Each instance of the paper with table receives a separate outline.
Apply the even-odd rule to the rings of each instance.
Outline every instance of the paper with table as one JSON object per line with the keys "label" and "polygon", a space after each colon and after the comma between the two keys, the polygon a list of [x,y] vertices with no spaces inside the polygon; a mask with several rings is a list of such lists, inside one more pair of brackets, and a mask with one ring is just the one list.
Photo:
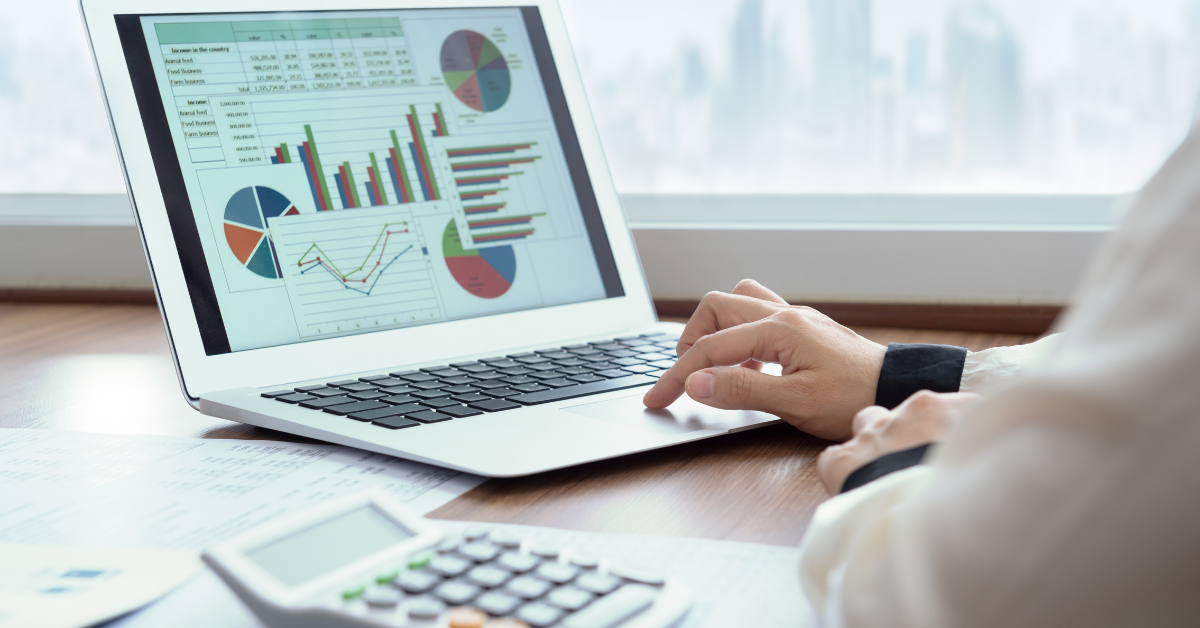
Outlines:
{"label": "paper with table", "polygon": [[[52,583],[41,589],[3,588],[3,579],[22,580],[29,570],[41,564],[40,578],[55,579],[61,560],[74,546],[75,555],[109,576],[86,587],[77,578],[70,598],[74,613],[46,617],[45,626],[84,626],[116,616],[153,600],[199,571],[198,551],[235,533],[326,500],[376,488],[389,492],[417,512],[426,514],[484,481],[481,477],[337,445],[258,441],[110,435],[29,429],[0,429],[0,543],[51,545],[36,551],[27,547],[20,563],[0,568],[0,628],[29,626],[24,619],[48,599],[66,600],[68,591]],[[131,554],[146,557],[145,562],[124,564],[116,559],[120,552],[102,554],[105,547],[148,548]],[[149,578],[158,584],[150,588],[137,584]]]}
{"label": "paper with table", "polygon": [[[458,532],[471,525],[510,530],[553,545],[577,548],[592,555],[605,557],[616,563],[644,567],[679,578],[692,590],[697,603],[679,628],[797,628],[817,625],[811,610],[800,589],[798,564],[799,552],[797,548],[675,537],[589,533],[537,527],[437,521],[449,531]],[[265,628],[262,624],[220,580],[212,571],[207,571],[159,602],[103,628],[158,628],[169,625],[173,628]]]}

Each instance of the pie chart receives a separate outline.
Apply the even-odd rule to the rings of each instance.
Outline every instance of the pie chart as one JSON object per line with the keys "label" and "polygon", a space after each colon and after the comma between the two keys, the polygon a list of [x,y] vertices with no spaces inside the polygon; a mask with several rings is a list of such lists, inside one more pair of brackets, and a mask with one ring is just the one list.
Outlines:
{"label": "pie chart", "polygon": [[456,222],[452,219],[446,226],[443,236],[443,254],[450,273],[464,290],[478,297],[491,299],[501,296],[509,290],[515,278],[516,270],[516,259],[512,246],[502,246],[468,250],[462,248]]}
{"label": "pie chart", "polygon": [[495,44],[480,33],[469,30],[459,30],[448,36],[443,43],[440,56],[441,67],[445,81],[461,103],[479,112],[495,111],[505,104],[511,89],[511,78],[508,66],[501,52]]}
{"label": "pie chart", "polygon": [[229,249],[246,269],[265,278],[278,280],[282,275],[276,253],[267,232],[267,218],[301,213],[285,196],[273,189],[262,186],[253,186],[241,189],[232,196],[226,206],[224,216],[224,232]]}

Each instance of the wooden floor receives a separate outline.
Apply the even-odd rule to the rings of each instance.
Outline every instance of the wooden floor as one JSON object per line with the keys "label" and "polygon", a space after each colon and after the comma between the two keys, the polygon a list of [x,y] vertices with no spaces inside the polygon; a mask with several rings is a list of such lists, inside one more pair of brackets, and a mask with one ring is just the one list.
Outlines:
{"label": "wooden floor", "polygon": [[[784,545],[798,544],[816,506],[825,498],[812,464],[826,443],[783,424],[524,478],[491,480],[431,514],[439,518],[542,525],[590,531],[680,535]],[[253,439],[304,440],[286,434],[203,416],[187,405],[180,392],[158,310],[154,306],[0,303],[0,427],[57,429],[105,433]],[[923,342],[960,345],[973,350],[1032,341],[1032,336],[856,327],[857,332],[878,342]]]}

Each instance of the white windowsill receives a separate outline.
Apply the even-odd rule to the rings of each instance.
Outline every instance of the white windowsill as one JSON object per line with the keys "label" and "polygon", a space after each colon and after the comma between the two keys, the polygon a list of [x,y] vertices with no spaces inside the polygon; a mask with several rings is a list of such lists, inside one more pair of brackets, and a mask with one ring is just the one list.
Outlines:
{"label": "white windowsill", "polygon": [[[792,301],[1036,304],[1062,305],[1068,301],[1099,241],[1114,226],[1129,198],[1100,196],[723,195],[628,195],[622,197],[655,299],[696,300],[710,290],[729,290],[740,278],[754,277]],[[0,195],[0,288],[149,289],[152,284],[126,196],[117,194],[77,195]]]}

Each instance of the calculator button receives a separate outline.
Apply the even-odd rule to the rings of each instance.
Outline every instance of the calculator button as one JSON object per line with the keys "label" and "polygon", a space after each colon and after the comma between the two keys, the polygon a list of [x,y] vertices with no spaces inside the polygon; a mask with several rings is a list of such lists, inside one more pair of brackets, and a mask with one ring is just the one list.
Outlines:
{"label": "calculator button", "polygon": [[596,596],[593,594],[573,586],[565,586],[554,590],[549,593],[544,600],[548,604],[569,611],[576,611],[591,602]]}
{"label": "calculator button", "polygon": [[479,587],[464,582],[456,581],[448,581],[443,583],[434,589],[433,594],[440,599],[450,604],[459,605],[466,603],[478,596],[481,591]]}
{"label": "calculator button", "polygon": [[532,554],[545,558],[557,558],[560,552],[560,550],[558,546],[546,543],[535,543],[530,549]]}
{"label": "calculator button", "polygon": [[433,619],[439,617],[446,609],[446,605],[439,600],[428,597],[410,598],[404,606],[405,609],[410,616],[419,619]]}
{"label": "calculator button", "polygon": [[574,586],[599,595],[605,595],[616,589],[623,582],[620,578],[610,575],[603,575],[596,573],[585,573],[575,581]]}
{"label": "calculator button", "polygon": [[460,418],[481,415],[482,411],[470,408],[460,405],[453,405],[455,406],[444,407],[439,409],[439,412],[449,415],[456,418]]}
{"label": "calculator button", "polygon": [[[531,555],[514,552],[505,552],[496,563],[498,566],[510,571],[517,573],[524,573],[530,571],[536,567],[540,562],[537,558]],[[517,541],[518,546],[520,541]]]}
{"label": "calculator button", "polygon": [[392,588],[375,588],[365,593],[363,597],[364,602],[370,607],[379,608],[389,608],[397,606],[403,598],[399,592]]}
{"label": "calculator button", "polygon": [[515,617],[529,624],[535,628],[539,628],[553,624],[559,620],[563,616],[560,610],[544,604],[535,602],[524,606],[516,613]]}
{"label": "calculator button", "polygon": [[538,578],[557,584],[564,584],[569,582],[577,576],[579,572],[578,568],[570,565],[559,563],[545,563],[538,567],[534,574]]}
{"label": "calculator button", "polygon": [[548,582],[527,576],[520,576],[510,581],[504,588],[504,592],[525,599],[533,599],[539,597],[552,587]]}
{"label": "calculator button", "polygon": [[461,539],[457,537],[448,537],[439,544],[436,549],[440,553],[447,553],[456,550],[461,544]]}
{"label": "calculator button", "polygon": [[459,548],[458,552],[462,555],[477,562],[485,562],[493,560],[500,551],[494,545],[484,542],[470,543]]}
{"label": "calculator button", "polygon": [[410,569],[420,569],[429,564],[434,556],[433,556],[432,552],[424,551],[411,557],[410,558],[407,567]]}
{"label": "calculator button", "polygon": [[394,581],[398,578],[400,574],[400,570],[393,570],[393,571],[378,575],[375,580],[377,584],[386,584],[390,583]]}
{"label": "calculator button", "polygon": [[467,573],[466,578],[469,583],[477,586],[490,589],[501,586],[511,578],[513,574],[503,569],[487,565],[482,565],[473,569]]}
{"label": "calculator button", "polygon": [[452,609],[448,612],[446,617],[447,623],[447,628],[483,628],[488,619],[488,615],[479,609],[466,607],[467,608],[456,608]]}
{"label": "calculator button", "polygon": [[480,526],[472,526],[467,528],[463,534],[464,538],[469,541],[476,541],[488,535],[488,529]]}
{"label": "calculator button", "polygon": [[644,584],[651,585],[662,585],[665,581],[665,577],[661,574],[653,571],[633,568],[614,567],[610,570],[613,575]]}
{"label": "calculator button", "polygon": [[393,582],[393,586],[397,587],[409,593],[416,594],[423,593],[431,589],[441,582],[441,578],[424,571],[404,571]]}
{"label": "calculator button", "polygon": [[489,540],[498,545],[505,548],[514,548],[519,547],[522,541],[521,537],[516,535],[511,532],[503,530],[494,530],[489,535]]}
{"label": "calculator button", "polygon": [[440,575],[451,577],[457,576],[463,573],[473,566],[469,561],[455,556],[443,555],[435,558],[428,564],[427,569]]}
{"label": "calculator button", "polygon": [[360,585],[343,591],[342,596],[343,600],[350,600],[355,599],[364,595],[366,591],[366,585]]}
{"label": "calculator button", "polygon": [[521,603],[520,599],[498,591],[490,591],[477,598],[474,602],[475,606],[488,613],[495,616],[501,616],[510,614]]}
{"label": "calculator button", "polygon": [[586,554],[581,554],[579,555],[572,555],[570,562],[574,565],[583,568],[588,569],[597,567],[600,561],[594,556]]}
{"label": "calculator button", "polygon": [[611,595],[598,600],[586,608],[567,619],[563,624],[564,628],[610,628],[618,625],[652,605],[658,590],[642,585],[626,585]]}

